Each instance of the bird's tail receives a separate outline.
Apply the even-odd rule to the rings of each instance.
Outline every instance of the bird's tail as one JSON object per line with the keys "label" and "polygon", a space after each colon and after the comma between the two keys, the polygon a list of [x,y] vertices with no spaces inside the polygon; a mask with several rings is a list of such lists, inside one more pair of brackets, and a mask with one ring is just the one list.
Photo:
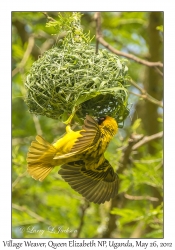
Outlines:
{"label": "bird's tail", "polygon": [[96,171],[91,170],[87,170],[85,167],[85,163],[82,161],[71,162],[63,165],[62,164],[61,168],[58,173],[60,174],[65,181],[69,183],[69,184],[74,190],[78,192],[84,197],[91,202],[97,203],[100,204],[110,200],[110,199],[115,197],[117,193],[118,185],[117,186],[118,180],[117,175],[110,164],[106,159],[96,170]]}
{"label": "bird's tail", "polygon": [[32,142],[27,155],[27,160],[28,166],[27,170],[30,175],[35,179],[41,181],[47,176],[54,167],[53,163],[52,165],[52,160],[56,152],[56,150],[54,146],[46,141],[40,136],[37,135],[36,137],[36,141],[34,141]]}

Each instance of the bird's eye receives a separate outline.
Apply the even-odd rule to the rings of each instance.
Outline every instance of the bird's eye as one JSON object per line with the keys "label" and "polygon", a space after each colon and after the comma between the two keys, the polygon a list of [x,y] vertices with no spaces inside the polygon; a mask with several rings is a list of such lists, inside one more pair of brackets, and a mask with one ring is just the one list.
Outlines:
{"label": "bird's eye", "polygon": [[101,125],[102,123],[106,118],[107,117],[101,117],[99,118],[98,119],[98,125]]}

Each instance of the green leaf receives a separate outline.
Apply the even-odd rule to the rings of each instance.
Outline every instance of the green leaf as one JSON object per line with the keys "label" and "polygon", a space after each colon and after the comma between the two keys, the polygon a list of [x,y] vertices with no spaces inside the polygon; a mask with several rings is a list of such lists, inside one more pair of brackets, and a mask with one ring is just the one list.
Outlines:
{"label": "green leaf", "polygon": [[162,32],[163,32],[163,25],[160,25],[156,27],[156,29]]}
{"label": "green leaf", "polygon": [[141,121],[141,119],[139,118],[137,119],[136,119],[131,128],[131,129],[135,134],[136,132],[136,130],[140,127]]}

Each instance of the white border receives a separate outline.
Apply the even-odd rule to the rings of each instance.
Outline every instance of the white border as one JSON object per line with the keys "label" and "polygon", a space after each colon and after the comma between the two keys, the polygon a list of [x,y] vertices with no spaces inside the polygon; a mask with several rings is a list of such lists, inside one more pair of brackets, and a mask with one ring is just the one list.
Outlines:
{"label": "white border", "polygon": [[[9,240],[11,237],[11,11],[94,11],[164,11],[165,25],[165,48],[164,52],[165,74],[165,81],[164,85],[165,91],[165,107],[164,112],[165,126],[164,147],[165,171],[164,175],[165,185],[165,190],[164,206],[165,210],[164,223],[165,228],[164,239],[159,241],[172,242],[175,248],[175,200],[174,196],[175,186],[175,161],[174,157],[175,151],[175,106],[174,102],[175,98],[175,86],[174,73],[175,69],[174,62],[175,39],[174,30],[175,17],[174,12],[174,0],[164,1],[154,1],[150,0],[142,1],[138,0],[112,1],[91,1],[74,0],[54,1],[38,1],[34,0],[26,1],[22,0],[14,1],[5,0],[7,1],[1,1],[0,6],[1,11],[0,16],[1,29],[0,50],[1,65],[0,68],[0,113],[0,153],[1,154],[0,165],[1,170],[0,177],[0,195],[1,199],[0,204],[0,230],[1,240],[0,244],[2,245],[2,240]],[[42,242],[47,242],[43,238]],[[150,240],[143,240],[146,242]]]}

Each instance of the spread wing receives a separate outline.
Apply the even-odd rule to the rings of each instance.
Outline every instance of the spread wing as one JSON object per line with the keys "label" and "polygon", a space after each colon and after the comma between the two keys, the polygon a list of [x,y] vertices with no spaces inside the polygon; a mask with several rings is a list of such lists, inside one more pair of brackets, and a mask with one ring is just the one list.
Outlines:
{"label": "spread wing", "polygon": [[69,157],[74,155],[78,153],[79,154],[85,151],[95,144],[99,139],[101,134],[98,124],[91,116],[87,115],[86,116],[86,120],[85,118],[84,124],[82,128],[82,131],[80,132],[81,136],[77,138],[77,140],[73,146],[69,153],[59,156],[55,156],[54,159],[60,159]]}
{"label": "spread wing", "polygon": [[110,199],[115,197],[116,196],[118,187],[117,188],[118,179],[117,175],[110,164],[106,159],[96,170],[98,171],[87,170],[85,167],[85,163],[82,161],[71,162],[62,166],[58,173],[62,176],[62,177],[74,190],[78,192],[84,197],[91,202],[97,203],[100,204],[110,200]]}

